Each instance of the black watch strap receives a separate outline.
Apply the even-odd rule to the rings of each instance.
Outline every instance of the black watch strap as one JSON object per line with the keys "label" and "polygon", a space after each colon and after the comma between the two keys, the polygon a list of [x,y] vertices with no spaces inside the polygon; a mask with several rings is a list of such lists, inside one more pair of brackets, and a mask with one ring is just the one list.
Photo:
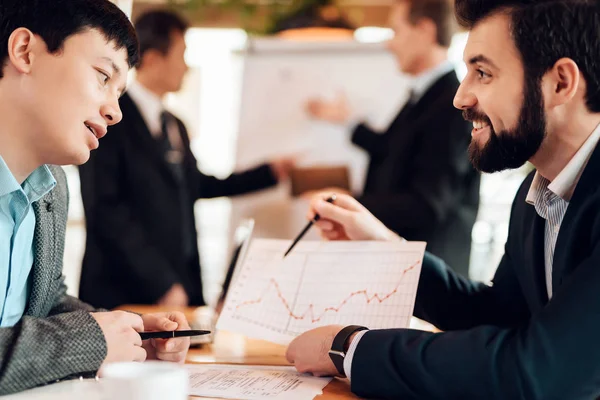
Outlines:
{"label": "black watch strap", "polygon": [[335,337],[333,341],[332,346],[329,352],[329,356],[334,364],[340,375],[345,376],[344,367],[344,361],[346,354],[345,345],[350,336],[356,332],[365,330],[369,329],[363,326],[354,325],[350,325],[342,329]]}

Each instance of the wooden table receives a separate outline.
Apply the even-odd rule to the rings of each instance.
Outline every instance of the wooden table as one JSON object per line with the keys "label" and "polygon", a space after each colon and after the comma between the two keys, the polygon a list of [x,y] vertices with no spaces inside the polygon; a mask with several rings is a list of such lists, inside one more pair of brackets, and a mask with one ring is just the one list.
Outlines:
{"label": "wooden table", "polygon": [[[274,344],[269,342],[246,338],[241,335],[228,332],[216,332],[214,343],[198,349],[191,348],[185,363],[209,364],[253,365],[284,366],[290,365],[285,358],[285,346]],[[323,400],[359,399],[350,392],[350,385],[348,380],[335,378],[324,390],[324,394],[315,399]],[[183,312],[191,322],[193,318],[195,308],[176,309],[152,306],[127,305],[118,308],[143,314],[174,310]],[[198,399],[198,397],[190,397],[190,399]]]}

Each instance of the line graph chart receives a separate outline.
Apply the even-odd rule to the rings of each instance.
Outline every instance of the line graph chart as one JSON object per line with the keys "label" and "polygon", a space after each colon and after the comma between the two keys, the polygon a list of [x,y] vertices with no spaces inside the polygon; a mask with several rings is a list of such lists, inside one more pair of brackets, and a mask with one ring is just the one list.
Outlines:
{"label": "line graph chart", "polygon": [[407,327],[412,315],[425,244],[421,242],[301,242],[287,258],[281,258],[290,241],[263,239],[254,239],[233,283],[217,326],[221,329],[239,332],[249,336],[286,344],[298,335],[315,327],[332,324],[361,324],[373,328]]}

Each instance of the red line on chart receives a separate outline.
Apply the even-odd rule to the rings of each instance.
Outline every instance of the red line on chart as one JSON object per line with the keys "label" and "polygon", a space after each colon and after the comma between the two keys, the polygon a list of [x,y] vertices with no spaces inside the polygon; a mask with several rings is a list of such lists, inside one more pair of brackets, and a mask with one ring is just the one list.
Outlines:
{"label": "red line on chart", "polygon": [[314,304],[310,304],[305,312],[299,315],[294,313],[287,300],[283,295],[278,282],[272,278],[260,297],[254,300],[243,302],[236,306],[235,311],[236,312],[241,308],[261,303],[272,285],[276,290],[277,295],[287,310],[290,316],[296,320],[303,320],[310,314],[312,323],[319,322],[324,316],[328,312],[332,311],[337,313],[350,300],[354,297],[361,295],[365,296],[367,305],[376,300],[382,303],[391,297],[396,294],[402,282],[402,279],[406,273],[417,267],[421,263],[416,261],[416,263],[407,268],[402,272],[402,276],[399,283],[390,293],[383,295],[375,294],[369,298],[366,288],[359,291],[353,292],[336,307],[326,307],[321,314],[317,317],[314,312]]}

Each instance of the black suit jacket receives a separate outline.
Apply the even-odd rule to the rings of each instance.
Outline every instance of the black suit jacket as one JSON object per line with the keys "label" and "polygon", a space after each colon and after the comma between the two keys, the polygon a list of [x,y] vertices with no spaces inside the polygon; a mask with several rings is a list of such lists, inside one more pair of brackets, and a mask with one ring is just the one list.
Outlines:
{"label": "black suit jacket", "polygon": [[358,200],[391,229],[409,240],[428,241],[428,251],[442,258],[459,273],[468,276],[472,226],[476,219],[479,202],[479,190],[480,176],[470,164],[467,151],[471,138],[472,125],[463,119],[461,112],[453,107],[453,99],[460,84],[454,71],[439,78],[416,104],[405,106],[384,134],[378,134],[362,123],[354,130],[352,141],[370,154],[370,161],[364,193]]}
{"label": "black suit jacket", "polygon": [[[242,194],[276,185],[276,180],[267,164],[239,174],[234,174],[224,180],[205,175],[198,170],[196,161],[190,149],[189,139],[183,123],[178,122],[185,151],[183,163],[184,181],[190,198],[181,201],[176,176],[165,160],[164,150],[152,136],[137,107],[129,96],[124,95],[120,103],[124,121],[110,128],[99,149],[93,153],[89,162],[80,167],[81,189],[86,220],[87,241],[82,270],[79,298],[100,307],[110,308],[127,303],[153,304],[175,283],[181,283],[187,291],[191,304],[204,305],[197,247],[193,248],[193,260],[185,260],[183,255],[182,225],[191,221],[182,221],[182,215],[193,215],[194,202],[198,199]],[[192,226],[194,243],[197,231]]]}
{"label": "black suit jacket", "polygon": [[600,397],[600,347],[597,342],[600,326],[600,146],[594,152],[580,179],[562,222],[555,249],[552,275],[553,297],[548,301],[545,279],[544,250],[544,221],[526,201],[533,174],[526,179],[519,190],[513,205],[505,253],[494,278],[492,287],[463,279],[447,268],[442,261],[430,255],[425,258],[416,302],[415,315],[431,322],[446,332],[437,334],[408,330],[384,330],[368,332],[359,343],[352,366],[352,390],[361,396],[394,399],[499,399],[589,400]]}

